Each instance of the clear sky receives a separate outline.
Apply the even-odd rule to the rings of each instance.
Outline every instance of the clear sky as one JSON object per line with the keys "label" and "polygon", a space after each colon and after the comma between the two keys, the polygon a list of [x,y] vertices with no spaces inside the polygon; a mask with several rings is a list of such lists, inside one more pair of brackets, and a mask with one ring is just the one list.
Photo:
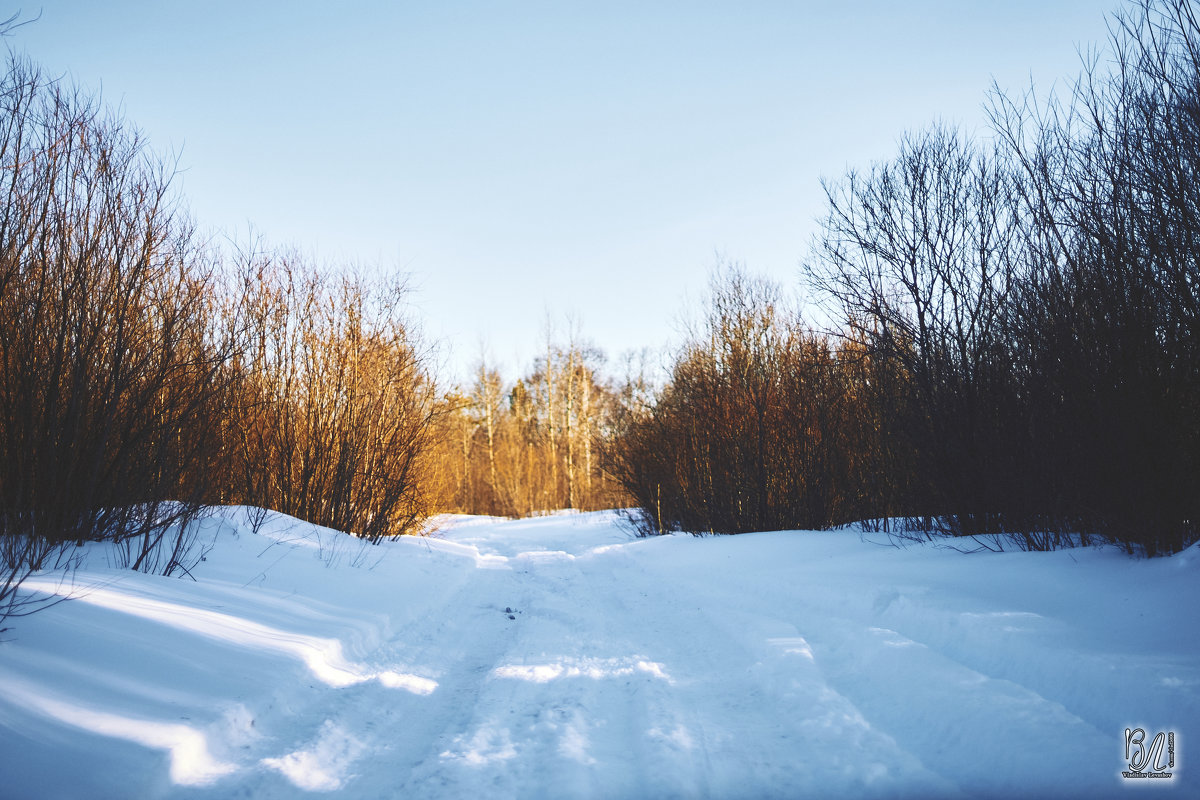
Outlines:
{"label": "clear sky", "polygon": [[511,378],[525,371],[540,348],[548,313],[562,331],[571,315],[582,333],[616,360],[624,350],[674,341],[686,301],[700,297],[719,254],[776,279],[793,292],[823,202],[819,179],[893,155],[899,135],[939,118],[982,131],[984,97],[993,79],[1017,91],[1032,80],[1043,89],[1078,72],[1078,48],[1105,40],[1107,15],[1120,0],[930,0],[838,2],[571,2],[312,2],[304,1],[45,0],[40,20],[15,32],[10,46],[102,93],[160,149],[180,154],[183,193],[202,227],[237,234],[250,224],[270,242],[297,246],[325,261],[345,261],[412,273],[415,306],[428,335],[443,342],[448,381],[472,368],[483,345]]}

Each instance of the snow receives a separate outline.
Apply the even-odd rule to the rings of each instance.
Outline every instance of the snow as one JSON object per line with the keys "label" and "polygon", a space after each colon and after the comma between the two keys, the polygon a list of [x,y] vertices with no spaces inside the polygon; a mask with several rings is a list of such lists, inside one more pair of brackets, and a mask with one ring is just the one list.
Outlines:
{"label": "snow", "polygon": [[[1200,796],[1190,769],[1191,737],[1200,727],[1200,545],[1168,559],[1134,559],[1111,549],[966,554],[932,543],[897,546],[883,535],[848,531],[634,539],[615,512],[561,515],[529,520],[445,517],[436,533],[367,547],[344,535],[272,513],[256,532],[247,509],[226,508],[204,523],[211,550],[190,581],[110,569],[104,548],[91,547],[72,584],[36,575],[26,588],[74,598],[11,624],[0,647],[0,796],[25,798],[232,797],[859,797]],[[1123,779],[1126,728],[1175,733],[1174,778],[1158,781]]]}

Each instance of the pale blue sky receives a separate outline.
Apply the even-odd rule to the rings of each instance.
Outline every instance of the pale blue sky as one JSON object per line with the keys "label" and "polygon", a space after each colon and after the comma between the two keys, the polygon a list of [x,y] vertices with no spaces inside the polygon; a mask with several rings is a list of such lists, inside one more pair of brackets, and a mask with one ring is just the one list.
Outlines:
{"label": "pale blue sky", "polygon": [[446,345],[448,377],[471,368],[483,343],[511,377],[527,369],[540,344],[548,310],[562,327],[567,313],[614,362],[623,350],[674,340],[685,301],[701,296],[718,252],[794,289],[823,198],[818,179],[892,155],[899,135],[939,117],[978,130],[990,81],[1018,89],[1032,79],[1043,89],[1078,72],[1077,47],[1103,41],[1112,0],[833,2],[211,2],[46,0],[40,21],[16,31],[10,43],[56,73],[66,72],[119,105],[157,148],[181,153],[182,188],[199,223],[211,229],[244,233],[249,222],[271,242],[295,245],[318,256],[411,271],[426,332]]}

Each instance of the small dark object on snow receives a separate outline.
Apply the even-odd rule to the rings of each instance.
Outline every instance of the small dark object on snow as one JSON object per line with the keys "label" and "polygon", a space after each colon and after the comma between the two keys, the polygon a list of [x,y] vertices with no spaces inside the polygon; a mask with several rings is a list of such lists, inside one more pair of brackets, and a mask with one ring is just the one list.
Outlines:
{"label": "small dark object on snow", "polygon": [[504,609],[504,613],[509,614],[513,613],[511,607],[507,607]]}
{"label": "small dark object on snow", "polygon": [[511,620],[515,620],[515,616],[511,614],[509,614],[508,617]]}

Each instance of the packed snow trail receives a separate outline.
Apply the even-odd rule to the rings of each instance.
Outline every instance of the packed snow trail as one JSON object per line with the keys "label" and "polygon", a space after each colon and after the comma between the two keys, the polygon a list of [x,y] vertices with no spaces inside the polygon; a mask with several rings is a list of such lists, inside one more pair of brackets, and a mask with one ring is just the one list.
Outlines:
{"label": "packed snow trail", "polygon": [[[1130,559],[1112,550],[967,555],[931,545],[889,546],[886,537],[848,532],[780,532],[727,537],[634,539],[611,512],[524,520],[452,519],[439,534],[361,549],[348,537],[275,515],[255,534],[239,509],[224,509],[207,525],[216,542],[193,583],[105,569],[99,548],[76,579],[75,599],[20,621],[0,650],[0,797],[414,797],[1126,797],[1144,787],[1123,785],[1125,728],[1176,733],[1176,773],[1155,795],[1196,796],[1188,755],[1200,723],[1200,551],[1150,561]],[[35,577],[30,586],[55,592],[55,584]]]}

